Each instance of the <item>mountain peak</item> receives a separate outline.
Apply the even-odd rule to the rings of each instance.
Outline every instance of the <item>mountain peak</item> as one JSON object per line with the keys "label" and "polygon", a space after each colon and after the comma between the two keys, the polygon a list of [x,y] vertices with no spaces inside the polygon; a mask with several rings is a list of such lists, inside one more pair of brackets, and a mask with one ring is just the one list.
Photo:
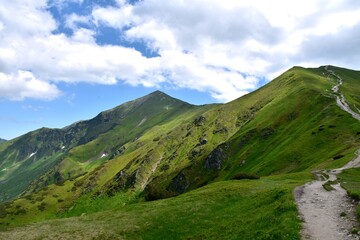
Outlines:
{"label": "mountain peak", "polygon": [[4,142],[8,141],[7,140],[0,138],[0,143]]}
{"label": "mountain peak", "polygon": [[142,98],[146,98],[161,97],[165,97],[172,98],[172,97],[165,93],[159,90],[155,90],[157,91],[152,92],[147,95],[144,95],[146,96],[140,98],[140,99]]}
{"label": "mountain peak", "polygon": [[156,91],[149,93],[149,94],[129,102],[128,102],[124,104],[133,105],[141,105],[145,103],[153,104],[161,102],[162,104],[179,105],[190,105],[188,106],[192,105],[188,103],[173,97],[159,90],[156,90]]}

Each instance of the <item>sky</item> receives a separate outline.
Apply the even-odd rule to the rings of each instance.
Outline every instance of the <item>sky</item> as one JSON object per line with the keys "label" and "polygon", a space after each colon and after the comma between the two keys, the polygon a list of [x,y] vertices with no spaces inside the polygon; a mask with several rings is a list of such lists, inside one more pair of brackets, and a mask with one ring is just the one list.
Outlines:
{"label": "sky", "polygon": [[90,119],[102,111],[158,90],[193,104],[222,103],[228,102],[257,89],[293,66],[316,67],[329,64],[359,70],[360,54],[360,0],[314,0],[310,1],[292,0],[96,0],[0,0],[0,138],[11,139],[41,127],[61,128],[79,120]]}

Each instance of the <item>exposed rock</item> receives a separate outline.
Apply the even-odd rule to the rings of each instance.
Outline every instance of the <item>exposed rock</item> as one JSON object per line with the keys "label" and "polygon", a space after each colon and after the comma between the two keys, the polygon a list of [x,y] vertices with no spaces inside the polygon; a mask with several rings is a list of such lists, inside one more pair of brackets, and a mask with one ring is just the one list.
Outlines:
{"label": "exposed rock", "polygon": [[128,177],[125,185],[126,188],[130,188],[134,186],[136,182],[137,178],[138,171],[134,171],[131,175],[132,176]]}
{"label": "exposed rock", "polygon": [[248,131],[241,139],[238,145],[240,149],[242,147],[243,147],[246,143],[250,141],[250,140],[257,132],[257,130],[255,129],[251,129],[253,130]]}
{"label": "exposed rock", "polygon": [[200,145],[204,145],[209,141],[205,138],[202,138],[203,139],[200,139],[199,143]]}
{"label": "exposed rock", "polygon": [[165,171],[169,169],[171,167],[167,164],[166,164],[162,166],[161,166],[160,170],[163,171]]}
{"label": "exposed rock", "polygon": [[192,159],[198,155],[200,154],[201,150],[198,148],[194,148],[190,153],[189,158]]}
{"label": "exposed rock", "polygon": [[223,126],[218,128],[214,130],[213,129],[213,134],[224,134],[228,132],[228,129],[225,127]]}
{"label": "exposed rock", "polygon": [[179,193],[184,193],[189,186],[190,185],[188,180],[187,180],[185,175],[184,172],[180,172],[175,178],[173,178],[168,188],[168,190]]}
{"label": "exposed rock", "polygon": [[54,173],[54,179],[55,183],[59,182],[64,181],[64,179],[60,173],[61,172],[57,171]]}
{"label": "exposed rock", "polygon": [[125,177],[126,179],[127,175],[122,169],[121,171],[117,173],[114,177],[114,180],[118,182]]}
{"label": "exposed rock", "polygon": [[126,147],[124,146],[120,147],[119,149],[115,150],[111,157],[109,158],[111,159],[115,158],[117,156],[124,154],[124,153],[126,149]]}
{"label": "exposed rock", "polygon": [[219,170],[221,169],[223,160],[226,158],[226,154],[223,152],[222,148],[218,147],[217,148],[213,150],[210,154],[205,160],[205,169],[214,170]]}
{"label": "exposed rock", "polygon": [[200,116],[196,118],[193,123],[194,123],[195,126],[203,126],[205,124],[206,120],[207,119],[203,116]]}
{"label": "exposed rock", "polygon": [[265,139],[269,137],[273,134],[274,134],[275,130],[270,127],[268,127],[263,129],[262,129],[260,133],[260,137],[263,139]]}
{"label": "exposed rock", "polygon": [[287,119],[289,121],[291,121],[297,118],[298,117],[298,113],[296,112],[292,112],[288,114]]}

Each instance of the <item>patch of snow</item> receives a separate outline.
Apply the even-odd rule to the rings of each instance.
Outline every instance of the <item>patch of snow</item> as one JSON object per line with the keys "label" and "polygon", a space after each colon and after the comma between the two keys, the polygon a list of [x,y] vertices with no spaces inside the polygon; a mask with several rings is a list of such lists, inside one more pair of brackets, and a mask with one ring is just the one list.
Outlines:
{"label": "patch of snow", "polygon": [[34,152],[30,154],[28,158],[30,158],[36,154],[38,152]]}
{"label": "patch of snow", "polygon": [[109,155],[107,153],[103,153],[100,158],[104,158],[105,157]]}
{"label": "patch of snow", "polygon": [[65,147],[66,146],[62,146],[61,149],[64,149]]}
{"label": "patch of snow", "polygon": [[147,117],[143,118],[139,124],[136,126],[138,127],[142,125],[147,119]]}
{"label": "patch of snow", "polygon": [[5,168],[0,171],[7,171],[7,168]]}

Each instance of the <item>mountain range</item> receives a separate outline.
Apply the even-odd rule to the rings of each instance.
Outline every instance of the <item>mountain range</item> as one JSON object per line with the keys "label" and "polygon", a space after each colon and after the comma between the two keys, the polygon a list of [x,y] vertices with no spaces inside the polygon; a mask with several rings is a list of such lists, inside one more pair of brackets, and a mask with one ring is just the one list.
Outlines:
{"label": "mountain range", "polygon": [[[255,239],[267,236],[271,239],[299,239],[299,222],[292,196],[294,187],[311,180],[311,172],[318,169],[330,169],[340,167],[353,158],[355,152],[360,146],[360,124],[349,114],[341,110],[336,103],[336,93],[331,89],[338,83],[331,76],[329,69],[342,77],[343,81],[340,91],[345,96],[350,108],[356,112],[360,107],[360,72],[333,66],[323,66],[318,68],[293,67],[263,87],[229,103],[196,106],[171,97],[159,91],[103,112],[90,120],[77,122],[61,129],[42,128],[0,144],[0,211],[0,228],[59,218],[65,218],[54,225],[68,224],[67,217],[83,215],[83,219],[100,221],[100,230],[93,234],[107,238],[126,236],[144,238],[169,234],[169,221],[173,229],[180,231],[179,221],[188,221],[181,208],[205,217],[201,220],[215,221],[213,214],[220,218],[218,224],[227,226],[223,236],[230,238],[236,233],[244,239]],[[99,219],[110,219],[116,218],[134,221],[140,228],[129,227],[122,231],[109,230]],[[213,226],[213,231],[203,232],[195,227],[192,233],[182,230],[179,238],[216,238],[217,227]],[[144,222],[147,218],[167,228],[150,230]],[[234,219],[241,225],[262,230],[249,233],[231,224]],[[146,215],[143,208],[162,208],[165,212],[151,212]],[[259,220],[258,224],[245,221],[251,212],[252,217]],[[77,234],[90,225],[83,224],[74,230]],[[202,204],[207,204],[214,213],[207,212]],[[274,214],[280,217],[275,221],[270,219]],[[292,225],[282,229],[289,219]],[[253,213],[255,205],[261,213]],[[110,209],[117,209],[110,213],[103,212]],[[133,217],[125,217],[127,211]],[[226,209],[221,214],[218,209]]]}

